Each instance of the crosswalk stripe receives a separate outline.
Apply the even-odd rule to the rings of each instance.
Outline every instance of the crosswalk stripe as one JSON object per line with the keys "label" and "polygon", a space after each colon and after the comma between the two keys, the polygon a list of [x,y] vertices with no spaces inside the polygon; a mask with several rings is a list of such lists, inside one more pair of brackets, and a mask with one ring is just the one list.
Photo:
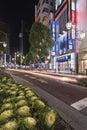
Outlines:
{"label": "crosswalk stripe", "polygon": [[48,84],[48,82],[42,79],[36,79],[42,83]]}
{"label": "crosswalk stripe", "polygon": [[87,97],[85,98],[80,100],[70,105],[72,106],[72,107],[80,111],[86,107],[87,107]]}

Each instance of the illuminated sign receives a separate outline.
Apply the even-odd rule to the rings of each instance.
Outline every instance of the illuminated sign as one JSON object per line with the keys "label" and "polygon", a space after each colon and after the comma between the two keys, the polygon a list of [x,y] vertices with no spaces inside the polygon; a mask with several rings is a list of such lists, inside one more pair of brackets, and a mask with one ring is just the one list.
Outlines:
{"label": "illuminated sign", "polygon": [[68,40],[69,46],[69,50],[72,50],[73,48],[73,40],[71,39]]}
{"label": "illuminated sign", "polygon": [[55,21],[52,21],[51,25],[52,27],[52,37],[55,43],[56,39],[56,25]]}
{"label": "illuminated sign", "polygon": [[66,53],[67,49],[67,33],[66,33],[62,35],[60,35],[62,36],[58,38],[58,54],[62,54]]}
{"label": "illuminated sign", "polygon": [[60,57],[56,59],[56,62],[63,62],[71,60],[71,55],[66,56]]}
{"label": "illuminated sign", "polygon": [[72,10],[72,23],[76,23],[76,11],[74,10]]}
{"label": "illuminated sign", "polygon": [[55,10],[56,10],[60,7],[64,0],[55,0]]}
{"label": "illuminated sign", "polygon": [[[56,25],[55,21],[53,21],[51,22],[52,30],[52,38],[55,44],[56,38]],[[55,45],[54,45],[51,50],[51,54],[54,55],[55,55],[55,49],[56,51]]]}

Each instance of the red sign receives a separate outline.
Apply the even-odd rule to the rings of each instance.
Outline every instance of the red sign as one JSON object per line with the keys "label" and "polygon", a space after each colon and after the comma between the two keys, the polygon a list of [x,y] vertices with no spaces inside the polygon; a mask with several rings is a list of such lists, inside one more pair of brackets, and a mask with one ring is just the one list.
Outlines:
{"label": "red sign", "polygon": [[71,15],[72,13],[71,17],[72,15],[72,23],[76,23],[76,11],[74,10],[72,10]]}

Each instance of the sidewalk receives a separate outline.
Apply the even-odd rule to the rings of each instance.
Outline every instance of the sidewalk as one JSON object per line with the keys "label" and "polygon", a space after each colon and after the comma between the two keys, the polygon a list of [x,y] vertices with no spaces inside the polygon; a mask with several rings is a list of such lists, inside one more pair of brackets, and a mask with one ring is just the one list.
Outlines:
{"label": "sidewalk", "polygon": [[87,78],[87,75],[83,75],[77,74],[79,75],[73,74],[68,74],[61,72],[59,73],[52,70],[49,70],[45,71],[47,70],[41,71],[35,70],[32,72],[39,73],[49,75],[57,77],[57,79],[65,82],[74,84],[78,85],[78,80],[80,79]]}
{"label": "sidewalk", "polygon": [[60,73],[56,72],[54,71],[56,70],[49,70],[45,71],[46,70],[42,71],[35,71],[37,72],[46,73],[54,75],[63,76],[67,77],[80,78],[87,78],[87,75],[84,75],[78,74],[79,75],[75,74],[70,74],[69,72],[69,74],[61,72]]}

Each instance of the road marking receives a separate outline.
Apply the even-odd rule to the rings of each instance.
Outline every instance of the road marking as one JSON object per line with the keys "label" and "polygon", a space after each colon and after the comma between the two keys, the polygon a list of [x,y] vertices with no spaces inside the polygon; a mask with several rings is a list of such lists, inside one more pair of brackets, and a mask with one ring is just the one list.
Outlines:
{"label": "road marking", "polygon": [[32,76],[25,74],[27,75],[23,75],[27,77],[28,77],[32,79],[36,79],[36,77]]}
{"label": "road marking", "polygon": [[42,83],[48,84],[48,82],[42,79],[36,79]]}
{"label": "road marking", "polygon": [[31,79],[36,79],[36,77],[30,76],[28,77]]}
{"label": "road marking", "polygon": [[30,75],[25,74],[27,75],[23,75],[27,77]]}
{"label": "road marking", "polygon": [[71,105],[72,107],[80,111],[86,107],[87,107],[87,96],[86,98],[79,100],[79,101],[72,104]]}

